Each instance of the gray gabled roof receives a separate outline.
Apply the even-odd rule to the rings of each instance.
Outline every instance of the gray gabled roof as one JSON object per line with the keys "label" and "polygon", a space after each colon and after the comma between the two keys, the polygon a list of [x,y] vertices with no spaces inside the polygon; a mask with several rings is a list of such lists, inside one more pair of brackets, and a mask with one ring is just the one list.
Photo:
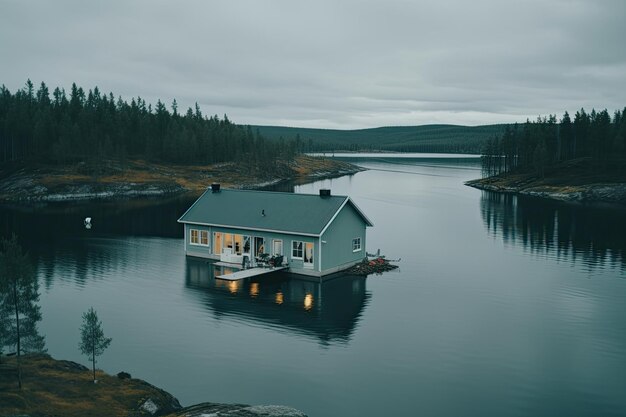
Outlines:
{"label": "gray gabled roof", "polygon": [[322,197],[318,195],[260,191],[222,189],[218,192],[213,192],[209,189],[180,217],[179,222],[193,224],[219,226],[253,230],[271,231],[295,234],[319,236],[334,219],[340,210],[347,204],[351,204],[367,226],[372,226],[371,222],[347,196],[334,196]]}

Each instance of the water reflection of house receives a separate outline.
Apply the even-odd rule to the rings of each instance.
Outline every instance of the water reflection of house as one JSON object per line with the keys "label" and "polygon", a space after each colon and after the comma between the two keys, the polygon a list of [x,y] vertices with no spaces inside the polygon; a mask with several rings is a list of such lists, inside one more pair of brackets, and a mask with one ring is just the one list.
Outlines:
{"label": "water reflection of house", "polygon": [[264,254],[282,256],[290,272],[309,276],[322,277],[351,267],[365,257],[366,227],[373,225],[348,196],[330,196],[330,190],[321,190],[319,195],[236,190],[221,190],[218,184],[214,184],[178,219],[185,227],[185,251],[187,255],[218,260],[240,266],[252,263]]}
{"label": "water reflection of house", "polygon": [[270,327],[285,329],[296,334],[316,337],[324,344],[331,344],[335,342],[347,342],[353,333],[370,297],[366,290],[366,277],[345,275],[340,278],[319,282],[297,279],[297,275],[281,274],[271,274],[260,277],[236,281],[216,279],[215,276],[225,273],[224,266],[217,266],[214,261],[191,258],[186,259],[186,284],[188,288],[196,290],[204,297],[207,308],[218,317],[234,317]]}

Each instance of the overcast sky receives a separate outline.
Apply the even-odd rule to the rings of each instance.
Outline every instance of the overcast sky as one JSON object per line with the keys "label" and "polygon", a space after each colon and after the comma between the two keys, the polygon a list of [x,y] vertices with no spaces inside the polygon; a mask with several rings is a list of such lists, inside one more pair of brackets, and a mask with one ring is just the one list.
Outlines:
{"label": "overcast sky", "polygon": [[116,1],[50,1],[0,0],[0,82],[12,91],[23,86],[26,79],[68,89],[73,81],[87,89],[94,86],[127,99],[136,95],[154,103],[159,97],[169,105],[175,97],[183,110],[197,101],[206,114],[226,114],[236,123],[349,129],[381,126],[447,123],[471,125],[518,121],[582,107],[615,110],[626,106],[626,0],[430,0],[400,1],[290,0]]}

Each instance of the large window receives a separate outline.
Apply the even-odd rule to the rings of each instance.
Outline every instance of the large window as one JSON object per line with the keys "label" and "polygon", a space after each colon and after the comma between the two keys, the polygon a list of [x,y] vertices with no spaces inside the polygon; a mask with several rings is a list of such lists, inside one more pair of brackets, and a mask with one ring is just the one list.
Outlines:
{"label": "large window", "polygon": [[224,248],[226,248],[230,249],[230,253],[233,253],[233,234],[229,233],[224,233],[223,236],[223,242]]}
{"label": "large window", "polygon": [[190,229],[190,244],[196,245],[207,246],[209,245],[208,236],[208,231],[204,230],[192,229]]}
{"label": "large window", "polygon": [[241,255],[242,253],[242,246],[243,236],[241,235],[235,234],[234,236],[233,234],[234,244],[234,251],[237,255]]}
{"label": "large window", "polygon": [[292,258],[301,259],[303,258],[303,242],[301,241],[292,241]]}
{"label": "large window", "polygon": [[235,234],[218,232],[214,232],[213,237],[213,252],[215,255],[219,255],[226,251],[224,249],[229,249],[231,254],[241,255],[244,254],[250,254],[250,245],[251,237],[246,235]]}
{"label": "large window", "polygon": [[361,238],[359,237],[357,238],[352,239],[352,248],[353,252],[357,252],[361,250]]}

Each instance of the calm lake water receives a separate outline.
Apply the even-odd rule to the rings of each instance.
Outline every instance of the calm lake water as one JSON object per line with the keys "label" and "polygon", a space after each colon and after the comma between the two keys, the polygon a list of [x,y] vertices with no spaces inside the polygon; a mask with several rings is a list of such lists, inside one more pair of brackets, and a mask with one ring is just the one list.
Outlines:
{"label": "calm lake water", "polygon": [[[52,356],[87,363],[78,350],[80,314],[93,305],[103,322],[105,333],[114,338],[111,346],[101,358],[98,366],[113,374],[123,370],[172,392],[185,405],[203,401],[293,405],[313,416],[626,416],[626,215],[624,211],[588,208],[486,193],[462,185],[464,181],[481,176],[477,158],[374,155],[350,159],[370,169],[352,176],[297,186],[282,186],[287,191],[314,193],[320,188],[331,188],[334,194],[350,195],[376,225],[368,231],[368,252],[379,249],[391,259],[401,258],[399,270],[366,278],[348,276],[320,284],[279,276],[261,277],[254,281],[229,284],[214,280],[210,263],[183,255],[182,228],[175,221],[191,202],[187,199],[62,204],[32,208],[1,208],[0,215],[1,234],[17,232],[37,263],[41,285],[42,329]],[[81,223],[86,216],[93,217],[94,229],[86,231]]]}

